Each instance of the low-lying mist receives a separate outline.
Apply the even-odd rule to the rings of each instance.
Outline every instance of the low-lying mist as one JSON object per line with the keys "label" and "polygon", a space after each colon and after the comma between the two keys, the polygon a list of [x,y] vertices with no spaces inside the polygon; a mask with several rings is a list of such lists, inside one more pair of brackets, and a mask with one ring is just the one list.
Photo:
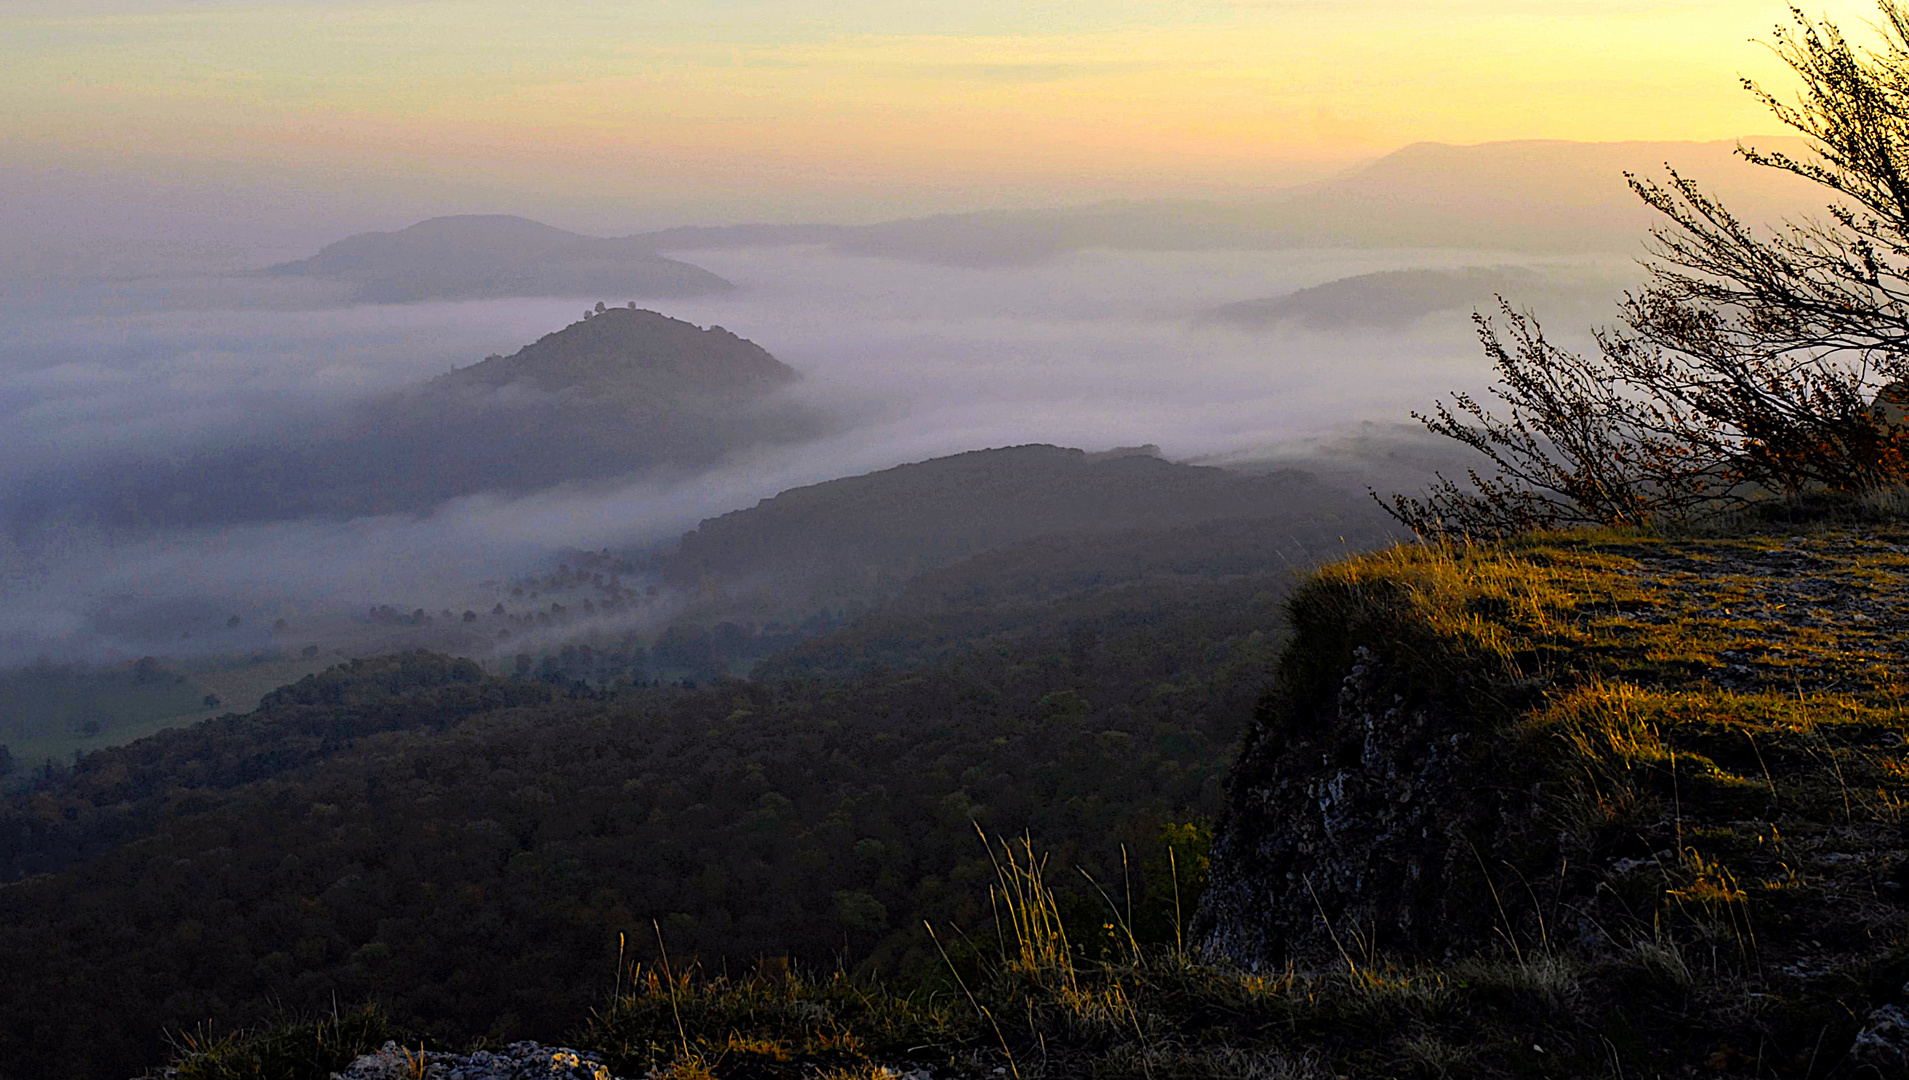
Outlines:
{"label": "low-lying mist", "polygon": [[[740,287],[730,295],[639,304],[703,325],[719,324],[759,344],[804,375],[792,397],[835,421],[820,438],[737,450],[712,466],[564,483],[528,493],[478,492],[400,514],[310,517],[139,529],[54,513],[0,522],[0,664],[257,646],[245,633],[276,618],[365,611],[372,604],[433,611],[483,602],[500,583],[569,549],[658,547],[705,519],[796,486],[967,450],[1039,442],[1095,449],[1154,442],[1173,460],[1302,457],[1366,420],[1391,424],[1451,388],[1480,388],[1488,370],[1463,309],[1322,330],[1301,320],[1247,328],[1211,318],[1214,309],[1375,271],[1535,264],[1493,252],[1350,249],[1182,253],[1086,251],[1023,267],[981,270],[779,247],[682,253]],[[0,323],[0,507],[28,489],[83,505],[102,475],[130,484],[160,463],[304,440],[362,402],[530,342],[577,320],[585,303],[619,297],[347,306],[313,283],[199,277],[91,283],[46,304],[15,306]],[[1626,276],[1622,264],[1579,264],[1570,270],[1588,312]],[[241,631],[182,638],[180,611],[204,621],[239,616]]]}

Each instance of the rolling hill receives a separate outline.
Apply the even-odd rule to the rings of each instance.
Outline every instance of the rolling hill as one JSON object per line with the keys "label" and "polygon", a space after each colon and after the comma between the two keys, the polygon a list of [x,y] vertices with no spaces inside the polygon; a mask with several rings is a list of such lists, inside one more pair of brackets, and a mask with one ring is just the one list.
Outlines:
{"label": "rolling hill", "polygon": [[964,453],[789,490],[749,508],[701,522],[658,567],[665,578],[678,583],[721,582],[738,597],[759,586],[773,596],[766,611],[886,597],[915,576],[962,559],[1044,537],[1102,537],[1147,534],[1227,520],[1254,519],[1273,535],[1366,534],[1376,516],[1358,499],[1293,469],[1254,476],[1166,461],[1144,448],[1107,455],[1038,444]]}
{"label": "rolling hill", "polygon": [[806,439],[830,426],[826,416],[774,393],[800,377],[762,348],[719,327],[703,328],[650,311],[618,308],[578,321],[507,357],[490,358],[404,390],[312,416],[303,430],[278,433],[276,439],[161,458],[118,461],[82,477],[58,475],[25,481],[0,510],[0,519],[17,528],[60,517],[118,528],[170,527],[218,522],[422,511],[445,499],[482,491],[521,493],[559,483],[633,476],[654,468],[696,469],[741,446]]}
{"label": "rolling hill", "polygon": [[640,310],[632,303],[626,308],[610,308],[545,336],[508,357],[493,357],[436,378],[429,385],[432,390],[489,392],[511,386],[542,393],[575,393],[590,397],[658,401],[710,395],[751,395],[795,382],[801,376],[758,345],[718,326],[704,328],[648,310]]}
{"label": "rolling hill", "polygon": [[519,217],[500,215],[467,215],[433,218],[397,231],[361,233],[331,244],[309,258],[270,267],[263,274],[281,277],[306,277],[349,282],[356,288],[350,298],[360,302],[390,303],[429,300],[458,300],[521,296],[679,298],[729,291],[734,285],[693,265],[659,256],[653,246],[640,241],[584,236]]}

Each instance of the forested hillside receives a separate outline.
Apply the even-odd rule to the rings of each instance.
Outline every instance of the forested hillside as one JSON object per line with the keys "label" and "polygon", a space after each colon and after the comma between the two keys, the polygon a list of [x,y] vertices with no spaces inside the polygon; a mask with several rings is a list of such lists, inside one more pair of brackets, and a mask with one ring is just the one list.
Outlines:
{"label": "forested hillside", "polygon": [[[301,1009],[375,996],[408,1022],[450,1038],[560,1032],[580,1022],[614,976],[619,934],[637,957],[652,956],[655,919],[673,956],[717,972],[775,955],[914,978],[934,967],[919,921],[987,930],[989,858],[974,829],[1039,836],[1061,864],[1119,883],[1125,845],[1136,905],[1156,941],[1175,933],[1161,863],[1165,831],[1179,826],[1185,856],[1197,859],[1198,825],[1218,813],[1221,778],[1276,651],[1281,571],[1111,620],[1059,621],[1017,634],[1011,648],[976,647],[925,667],[852,678],[602,690],[574,683],[484,678],[468,665],[422,654],[365,662],[308,679],[273,696],[256,712],[87,756],[68,778],[7,802],[1,828],[12,866],[66,869],[0,888],[0,1028],[0,1075],[28,1077],[48,1054],[72,1063],[72,1075],[126,1076],[163,1056],[164,1035],[207,1020],[216,1028],[256,1020],[273,1001]],[[1102,903],[1076,874],[1066,893],[1070,910],[1096,912]],[[1189,914],[1197,881],[1184,878],[1182,901]]]}
{"label": "forested hillside", "polygon": [[[72,777],[9,804],[5,827],[93,852],[62,871],[0,887],[5,1076],[57,1055],[75,1075],[124,1076],[161,1054],[160,1033],[209,1018],[213,1030],[338,1000],[384,1002],[385,1014],[277,1030],[340,1061],[389,1032],[418,1032],[442,1045],[534,1034],[600,1050],[619,1076],[795,1077],[825,1067],[934,1064],[956,1075],[1291,1076],[1887,1076],[1903,1058],[1905,938],[1900,627],[1887,611],[1902,590],[1909,533],[1787,523],[1704,539],[1602,531],[1472,547],[1416,545],[1327,566],[1292,598],[1293,637],[1279,658],[1274,587],[1203,596],[1195,606],[986,639],[923,668],[760,680],[605,691],[559,680],[487,678],[458,662],[419,653],[332,671],[277,694],[257,715],[84,759]],[[262,1042],[240,1040],[192,1061],[259,1062]],[[1210,869],[1207,825],[1225,807]],[[297,732],[282,760],[259,752]]]}
{"label": "forested hillside", "polygon": [[[953,564],[984,593],[1016,586],[1030,568],[992,562],[994,552],[1028,542],[1018,557],[1057,570],[1086,571],[1068,587],[1090,584],[1094,573],[1128,574],[1145,562],[1186,575],[1305,565],[1326,554],[1369,545],[1392,532],[1373,503],[1290,468],[1256,476],[1163,460],[1153,447],[1093,454],[1078,449],[1034,444],[963,453],[785,491],[750,507],[704,521],[656,565],[663,577],[678,584],[716,583],[729,593],[740,611],[775,617],[825,604],[889,599],[922,574]],[[1199,524],[1214,523],[1216,535],[1203,536]]]}

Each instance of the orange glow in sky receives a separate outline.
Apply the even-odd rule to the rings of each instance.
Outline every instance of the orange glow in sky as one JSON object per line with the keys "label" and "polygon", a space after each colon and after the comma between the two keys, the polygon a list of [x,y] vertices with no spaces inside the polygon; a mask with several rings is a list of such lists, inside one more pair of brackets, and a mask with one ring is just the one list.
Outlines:
{"label": "orange glow in sky", "polygon": [[[1713,139],[1776,132],[1778,126],[1737,84],[1743,74],[1783,87],[1782,68],[1764,46],[1786,6],[1761,0],[1127,0],[936,2],[897,0],[650,0],[646,2],[501,3],[484,0],[201,0],[12,0],[0,8],[0,106],[14,163],[64,170],[148,171],[176,182],[264,170],[374,188],[435,183],[471,195],[544,190],[579,199],[650,198],[747,217],[753,206],[874,214],[912,202],[928,208],[1249,190],[1308,177],[1415,141]],[[1873,4],[1842,0],[1811,6],[1862,40]]]}

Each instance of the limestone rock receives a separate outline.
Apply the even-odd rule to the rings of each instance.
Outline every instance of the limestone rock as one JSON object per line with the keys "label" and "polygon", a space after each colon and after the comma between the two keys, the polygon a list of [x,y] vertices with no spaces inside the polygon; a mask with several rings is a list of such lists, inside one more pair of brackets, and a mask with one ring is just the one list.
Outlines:
{"label": "limestone rock", "polygon": [[501,1051],[481,1051],[465,1054],[409,1050],[389,1041],[379,1051],[358,1057],[343,1073],[333,1073],[332,1080],[516,1080],[617,1080],[595,1053],[528,1042],[514,1042]]}
{"label": "limestone rock", "polygon": [[1873,1075],[1885,1077],[1909,1076],[1909,1012],[1899,1005],[1890,1004],[1876,1008],[1867,1015],[1864,1026],[1855,1039],[1849,1054],[1849,1062],[1855,1069],[1855,1076]]}
{"label": "limestone rock", "polygon": [[1372,647],[1355,646],[1334,700],[1308,703],[1277,693],[1261,706],[1229,796],[1229,810],[1214,853],[1211,878],[1194,933],[1207,955],[1255,968],[1342,962],[1374,949],[1432,956],[1491,936],[1498,913],[1482,867],[1499,862],[1494,835],[1505,811],[1505,792],[1479,782],[1473,733],[1459,702],[1416,691]]}

